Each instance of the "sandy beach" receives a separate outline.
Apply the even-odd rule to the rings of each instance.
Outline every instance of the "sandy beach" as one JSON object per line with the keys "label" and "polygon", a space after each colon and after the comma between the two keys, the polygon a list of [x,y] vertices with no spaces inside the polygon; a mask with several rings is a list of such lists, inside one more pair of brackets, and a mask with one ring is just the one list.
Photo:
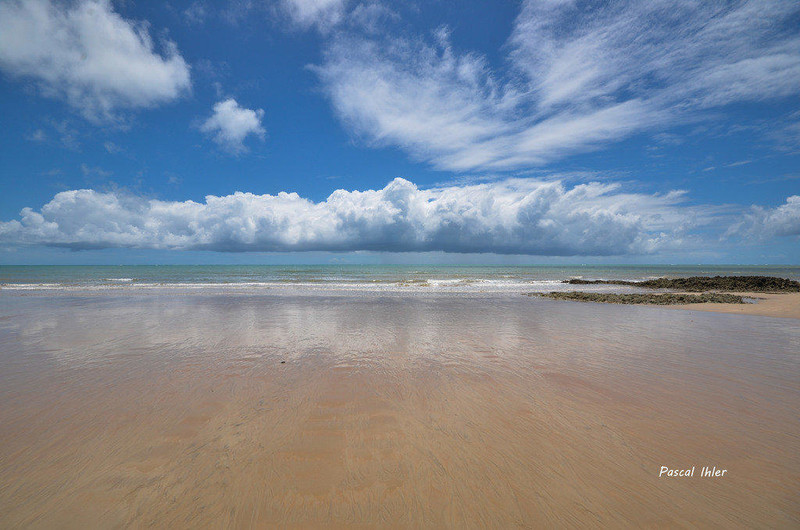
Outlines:
{"label": "sandy beach", "polygon": [[0,530],[211,529],[800,529],[800,1],[575,1],[190,0],[151,2],[112,0],[0,0]]}
{"label": "sandy beach", "polygon": [[[703,293],[689,292],[667,292],[623,294],[571,291],[564,291],[539,294],[538,295],[546,298],[566,300],[577,303],[588,303],[646,305],[674,309],[704,311],[745,315],[800,319],[800,293],[769,293],[745,291],[720,293],[715,291],[707,291]],[[694,299],[703,296],[715,298],[710,301],[695,302]],[[720,297],[732,297],[734,301],[719,300]],[[528,296],[537,296],[537,293],[523,293]],[[688,301],[674,298],[687,297]],[[662,297],[673,297],[666,300]]]}
{"label": "sandy beach", "polygon": [[734,292],[736,294],[753,300],[757,303],[739,304],[727,304],[711,303],[676,305],[666,307],[690,310],[718,312],[746,315],[754,315],[774,317],[800,319],[800,293],[764,293]]}
{"label": "sandy beach", "polygon": [[[176,294],[39,294],[31,296],[4,293],[0,300],[0,521],[3,528],[168,527],[391,527],[692,526],[792,528],[800,522],[799,364],[800,323],[790,319],[671,310],[667,308],[572,303],[517,296],[272,296]],[[662,466],[697,469],[694,478],[658,476]],[[702,466],[728,470],[724,477],[700,478]]]}

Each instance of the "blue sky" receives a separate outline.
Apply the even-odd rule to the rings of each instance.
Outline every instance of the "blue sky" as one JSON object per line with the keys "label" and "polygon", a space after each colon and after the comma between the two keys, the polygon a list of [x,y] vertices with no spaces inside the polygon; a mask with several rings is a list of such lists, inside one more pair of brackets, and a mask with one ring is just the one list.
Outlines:
{"label": "blue sky", "polygon": [[562,0],[507,2],[392,2],[343,0],[298,0],[206,2],[1,1],[0,6],[0,191],[0,263],[274,263],[301,262],[679,263],[800,263],[800,5],[795,2],[585,2]]}

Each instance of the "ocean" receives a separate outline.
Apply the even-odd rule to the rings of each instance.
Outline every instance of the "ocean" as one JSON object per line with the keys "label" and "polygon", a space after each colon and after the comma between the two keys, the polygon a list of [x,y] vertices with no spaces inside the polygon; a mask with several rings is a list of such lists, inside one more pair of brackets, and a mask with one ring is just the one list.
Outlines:
{"label": "ocean", "polygon": [[464,292],[545,291],[569,288],[562,281],[570,278],[640,280],[661,277],[682,277],[700,275],[769,275],[800,280],[800,266],[683,265],[589,266],[498,266],[356,265],[122,265],[118,266],[0,266],[0,290],[124,290],[156,288],[215,289],[225,288],[250,290],[263,289],[284,290],[440,292]]}

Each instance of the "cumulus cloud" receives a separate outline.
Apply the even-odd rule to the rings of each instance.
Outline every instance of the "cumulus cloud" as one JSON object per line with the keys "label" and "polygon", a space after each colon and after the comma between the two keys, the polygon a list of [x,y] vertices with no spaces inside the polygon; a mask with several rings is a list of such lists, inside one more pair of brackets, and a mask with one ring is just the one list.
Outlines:
{"label": "cumulus cloud", "polygon": [[112,119],[116,109],[149,107],[174,100],[190,88],[190,74],[188,66],[172,42],[164,41],[159,54],[150,36],[146,23],[125,20],[115,12],[108,0],[89,0],[76,3],[54,3],[49,0],[13,0],[0,4],[0,69],[14,77],[29,78],[38,82],[45,94],[64,98],[87,118],[96,121]]}
{"label": "cumulus cloud", "polygon": [[78,249],[120,247],[230,251],[430,251],[552,255],[608,255],[653,253],[666,248],[679,248],[693,228],[710,222],[706,214],[684,204],[683,192],[655,195],[625,192],[618,184],[600,183],[580,184],[570,188],[557,181],[517,179],[491,183],[422,189],[399,177],[382,189],[361,191],[336,190],[325,201],[313,202],[294,193],[259,195],[238,192],[227,196],[207,196],[204,202],[171,202],[87,189],[60,192],[38,211],[28,208],[21,210],[20,219],[0,223],[0,243],[7,245],[48,245]]}
{"label": "cumulus cloud", "polygon": [[264,113],[262,109],[253,110],[242,107],[232,97],[214,104],[213,113],[201,126],[201,131],[213,136],[214,141],[229,153],[237,154],[246,151],[244,141],[250,135],[254,135],[260,138],[264,138],[265,130],[261,124]]}
{"label": "cumulus cloud", "polygon": [[780,237],[800,236],[800,195],[788,196],[785,203],[772,209],[754,206],[745,215],[743,220],[733,225],[728,231],[727,236],[738,235],[762,240]]}
{"label": "cumulus cloud", "polygon": [[525,0],[507,43],[508,68],[493,69],[482,55],[454,50],[446,30],[437,31],[433,39],[399,37],[390,32],[381,37],[341,33],[327,46],[322,64],[315,68],[338,116],[354,133],[375,144],[399,146],[418,158],[446,170],[501,169],[541,165],[576,152],[585,152],[642,131],[656,130],[680,122],[699,110],[717,108],[731,103],[766,100],[800,93],[800,38],[795,30],[800,3],[771,0],[736,2],[687,2],[676,0],[622,0],[592,4],[555,0]]}

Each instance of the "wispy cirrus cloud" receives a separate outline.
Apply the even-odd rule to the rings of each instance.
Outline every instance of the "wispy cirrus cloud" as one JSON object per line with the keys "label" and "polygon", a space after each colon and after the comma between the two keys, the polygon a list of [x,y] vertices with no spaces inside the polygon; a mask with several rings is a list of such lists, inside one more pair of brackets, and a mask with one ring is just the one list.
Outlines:
{"label": "wispy cirrus cloud", "polygon": [[331,29],[343,19],[345,6],[345,0],[282,0],[282,5],[284,10],[296,24],[303,28],[315,27],[322,32],[326,32]]}
{"label": "wispy cirrus cloud", "polygon": [[313,29],[324,35],[329,33],[347,19],[348,0],[228,0],[226,9],[221,13],[230,23],[237,24],[251,15],[266,16],[274,22],[280,24],[282,29],[301,30]]}
{"label": "wispy cirrus cloud", "polygon": [[92,122],[114,119],[117,110],[150,107],[172,101],[191,88],[189,67],[172,41],[162,41],[159,52],[150,35],[146,23],[126,20],[113,10],[108,0],[86,0],[75,3],[61,3],[48,0],[13,0],[0,4],[0,69],[11,76],[36,80],[45,95],[63,98]]}
{"label": "wispy cirrus cloud", "polygon": [[187,24],[195,26],[199,26],[204,24],[208,16],[207,6],[199,0],[195,0],[192,4],[181,12],[182,17]]}
{"label": "wispy cirrus cloud", "polygon": [[504,169],[543,165],[573,153],[586,152],[643,131],[658,131],[685,120],[698,111],[720,108],[731,103],[762,101],[800,93],[800,39],[795,31],[800,11],[800,3],[765,0],[739,2],[623,1],[585,5],[566,0],[528,0],[523,3],[507,43],[508,61],[506,69],[491,68],[483,55],[455,50],[445,29],[437,32],[432,39],[386,36],[366,36],[356,32],[340,32],[328,43],[323,62],[314,68],[337,114],[350,131],[372,144],[398,146],[417,158],[445,170]]}
{"label": "wispy cirrus cloud", "polygon": [[532,179],[514,179],[498,182],[423,189],[399,177],[380,190],[336,190],[325,200],[317,203],[293,193],[258,195],[238,192],[227,196],[207,196],[204,203],[154,200],[115,192],[103,193],[88,189],[60,192],[39,210],[23,208],[19,219],[0,223],[0,245],[43,245],[82,249],[117,247],[229,251],[431,251],[544,255],[612,255],[645,254],[686,247],[694,242],[693,230],[717,222],[714,211],[687,205],[684,192],[677,191],[662,195],[627,192],[617,183],[588,183],[568,187],[563,182]]}

